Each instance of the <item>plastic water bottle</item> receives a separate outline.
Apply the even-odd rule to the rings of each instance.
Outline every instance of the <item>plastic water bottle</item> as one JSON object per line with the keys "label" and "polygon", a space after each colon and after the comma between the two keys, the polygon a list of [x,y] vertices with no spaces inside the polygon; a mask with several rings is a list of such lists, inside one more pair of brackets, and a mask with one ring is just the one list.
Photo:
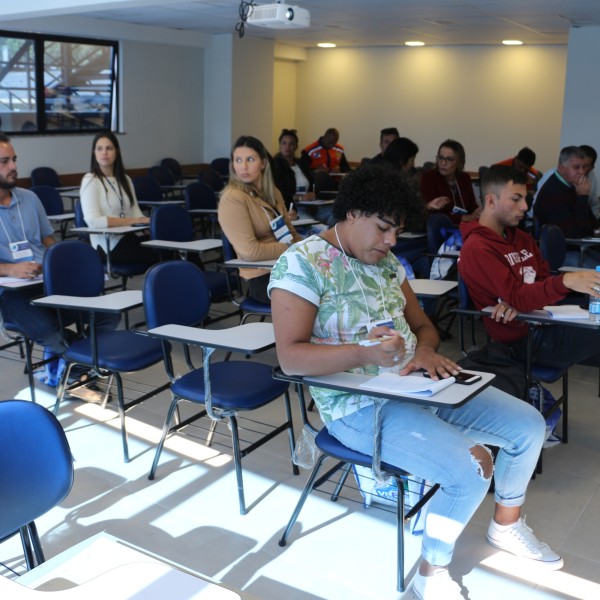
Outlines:
{"label": "plastic water bottle", "polygon": [[[589,304],[589,321],[600,324],[600,298],[597,298],[590,295]],[[596,266],[596,271],[600,272],[600,266]]]}

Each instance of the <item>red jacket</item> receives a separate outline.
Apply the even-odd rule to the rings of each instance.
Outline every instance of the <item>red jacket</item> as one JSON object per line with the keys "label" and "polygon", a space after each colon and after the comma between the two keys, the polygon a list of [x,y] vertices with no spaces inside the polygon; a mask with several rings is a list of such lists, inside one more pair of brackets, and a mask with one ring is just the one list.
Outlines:
{"label": "red jacket", "polygon": [[452,214],[452,209],[456,206],[465,209],[469,215],[479,207],[476,201],[470,177],[464,172],[457,173],[456,178],[458,189],[458,193],[455,198],[449,184],[444,176],[440,174],[438,170],[434,168],[423,173],[420,184],[421,196],[425,204],[438,197],[445,196],[449,198],[451,202],[443,208],[439,210],[429,212],[439,212],[447,214],[452,220],[456,224],[460,223],[462,214]]}
{"label": "red jacket", "polygon": [[[501,299],[520,312],[526,312],[554,304],[564,298],[569,290],[563,284],[562,275],[551,276],[548,264],[542,257],[538,247],[532,236],[516,228],[507,228],[505,232],[506,238],[500,236],[491,229],[476,222],[463,223],[460,227],[463,238],[463,245],[458,263],[459,272],[468,287],[470,295],[477,309],[493,306]],[[511,342],[527,336],[527,324],[522,322],[498,323],[489,318],[484,318],[484,324],[492,340]]]}

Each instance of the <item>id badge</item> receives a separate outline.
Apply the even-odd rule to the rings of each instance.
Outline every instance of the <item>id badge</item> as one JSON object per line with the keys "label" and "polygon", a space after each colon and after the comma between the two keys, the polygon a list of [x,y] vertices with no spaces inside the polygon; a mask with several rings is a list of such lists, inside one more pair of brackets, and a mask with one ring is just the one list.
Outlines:
{"label": "id badge", "polygon": [[30,243],[26,240],[21,241],[13,242],[9,243],[9,249],[11,253],[12,257],[14,261],[31,260],[33,257],[33,252]]}
{"label": "id badge", "polygon": [[270,225],[273,232],[277,241],[286,244],[291,244],[293,240],[292,236],[282,216],[281,215],[277,217],[270,221]]}
{"label": "id badge", "polygon": [[468,212],[468,211],[462,207],[454,206],[452,209],[452,214],[464,215],[469,213]]}
{"label": "id badge", "polygon": [[376,327],[382,326],[386,326],[392,329],[396,329],[392,320],[380,320],[378,321],[373,321],[368,324],[367,325],[367,332],[369,332]]}

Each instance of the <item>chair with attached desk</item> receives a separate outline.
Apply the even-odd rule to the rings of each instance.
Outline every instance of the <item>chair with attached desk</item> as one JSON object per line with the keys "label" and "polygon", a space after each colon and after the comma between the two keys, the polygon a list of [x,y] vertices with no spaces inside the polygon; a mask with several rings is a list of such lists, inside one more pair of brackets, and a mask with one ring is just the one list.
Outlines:
{"label": "chair with attached desk", "polygon": [[198,180],[203,182],[210,186],[213,190],[216,193],[220,192],[225,186],[224,181],[220,174],[212,168],[209,168],[199,173]]}
{"label": "chair with attached desk", "polygon": [[181,184],[177,184],[177,182],[171,171],[166,167],[161,165],[148,168],[148,175],[157,181],[161,187],[161,190],[171,199],[181,197],[182,188]]}
{"label": "chair with attached desk", "polygon": [[[236,301],[242,312],[241,324],[244,324],[249,317],[254,316],[258,316],[260,321],[264,321],[266,317],[271,317],[271,305],[260,302],[250,297],[243,296],[241,299]],[[223,256],[225,261],[231,260],[237,258],[235,251],[232,244],[224,233],[221,234],[223,245]],[[241,282],[240,278],[238,275],[236,278],[238,292],[242,295]]]}
{"label": "chair with attached desk", "polygon": [[[239,501],[240,513],[247,514],[242,473],[242,458],[279,434],[287,431],[289,436],[290,454],[295,446],[287,382],[276,381],[272,378],[270,366],[253,361],[222,361],[209,363],[214,345],[198,343],[203,349],[203,368],[193,368],[189,353],[189,344],[194,344],[193,339],[183,341],[188,367],[193,369],[177,379],[173,367],[169,340],[174,343],[178,339],[165,334],[166,339],[162,338],[165,368],[171,381],[172,400],[148,479],[154,479],[164,444],[168,435],[207,415],[213,420],[207,435],[207,444],[211,445],[218,422],[227,420],[230,426]],[[147,272],[143,290],[147,324],[150,334],[162,326],[185,326],[186,330],[194,328],[206,319],[210,302],[210,294],[200,270],[190,262],[174,261],[155,265]],[[238,414],[253,411],[279,399],[283,395],[286,417],[285,421],[241,449]],[[204,409],[189,418],[172,425],[179,403],[183,400],[202,405]],[[255,323],[235,328],[235,332],[245,328],[267,327],[271,325]],[[216,336],[227,337],[229,330],[206,332]],[[271,328],[269,335],[270,343],[264,348],[274,346],[274,335]],[[234,346],[238,338],[234,332]],[[294,465],[294,473],[298,474],[298,468]],[[231,345],[225,344],[232,351]]]}
{"label": "chair with attached desk", "polygon": [[18,533],[21,537],[27,569],[31,569],[40,564],[45,560],[35,521],[58,504],[68,495],[73,483],[73,460],[65,434],[57,419],[45,408],[37,404],[21,400],[0,400],[0,507],[0,543]]}
{"label": "chair with attached desk", "polygon": [[133,184],[136,197],[139,205],[142,206],[145,202],[154,203],[165,201],[165,198],[159,183],[155,178],[148,176],[138,176],[133,179]]}
{"label": "chair with attached desk", "polygon": [[184,197],[187,211],[202,210],[215,211],[211,213],[201,214],[190,213],[194,220],[199,219],[201,226],[201,234],[206,235],[209,224],[210,227],[210,234],[214,239],[216,226],[218,222],[217,215],[217,196],[213,189],[207,184],[201,181],[193,181],[186,186]]}
{"label": "chair with attached desk", "polygon": [[[112,375],[117,387],[117,407],[120,419],[124,461],[130,462],[125,417],[126,411],[167,388],[167,383],[135,398],[127,401],[125,397],[122,377],[123,373],[142,371],[162,361],[162,349],[159,341],[137,332],[126,329],[107,332],[96,332],[96,312],[103,312],[102,308],[95,310],[83,303],[81,309],[75,309],[68,297],[95,299],[104,293],[104,270],[99,254],[88,244],[78,241],[63,241],[49,247],[44,256],[44,283],[46,296],[66,296],[63,302],[46,305],[57,307],[62,330],[62,309],[78,310],[89,318],[89,335],[73,342],[69,345],[63,356],[67,364],[58,386],[54,413],[57,415],[67,387],[68,376],[74,364],[89,366],[97,376]],[[124,291],[104,296],[107,300],[124,295],[136,295],[140,292]],[[124,312],[119,309],[110,312]]]}
{"label": "chair with attached desk", "polygon": [[57,188],[62,186],[60,179],[56,171],[50,167],[43,166],[35,168],[31,171],[30,177],[32,186],[41,186],[45,185]]}
{"label": "chair with attached desk", "polygon": [[[51,217],[65,214],[63,201],[59,191],[55,187],[47,185],[42,185],[38,186],[32,186],[30,189],[40,200],[43,206],[47,216]],[[71,217],[60,222],[60,230],[61,239],[65,239],[67,230],[68,223],[72,220],[74,220],[74,216],[72,214]]]}
{"label": "chair with attached desk", "polygon": [[[325,426],[319,431],[311,424],[308,418],[301,377],[285,375],[279,367],[272,372],[275,378],[296,384],[299,407],[307,437],[314,437],[314,442],[320,454],[289,520],[278,543],[282,547],[286,545],[290,534],[310,493],[318,488],[337,472],[341,470],[341,475],[331,496],[331,501],[337,501],[353,464],[372,469],[372,458],[345,446],[329,433]],[[397,589],[401,592],[405,591],[404,556],[404,524],[410,521],[430,499],[439,488],[438,484],[431,486],[414,506],[408,508],[405,504],[405,493],[404,482],[412,476],[399,467],[381,462],[381,470],[394,479],[398,492],[398,499],[396,504],[397,550]],[[337,462],[318,478],[324,463],[330,457]]]}
{"label": "chair with attached desk", "polygon": [[[168,204],[163,206],[156,207],[152,212],[150,226],[150,236],[152,240],[162,240],[178,242],[185,242],[195,240],[193,222],[189,213],[185,208],[179,205]],[[206,270],[202,261],[199,256],[195,260],[199,267],[210,291],[212,302],[222,302],[231,300],[231,282],[230,273]],[[227,312],[221,317],[230,317],[233,313]],[[175,250],[169,258],[179,255]],[[162,250],[161,261],[165,258]],[[188,259],[187,254],[183,258]]]}
{"label": "chair with attached desk", "polygon": [[[430,269],[435,264],[440,264],[442,260],[452,260],[452,265],[447,273],[443,274],[443,279],[456,279],[456,259],[442,258],[437,257],[442,246],[451,235],[457,230],[457,226],[453,223],[448,215],[441,213],[432,213],[427,220],[427,251],[430,258]],[[449,336],[451,327],[454,321],[455,316],[451,309],[457,305],[457,294],[451,293],[439,300],[425,301],[423,305],[424,310],[432,320],[441,338],[446,340]]]}
{"label": "chair with attached desk", "polygon": [[[144,274],[149,265],[138,263],[130,263],[116,262],[110,259],[110,268],[107,260],[105,263],[105,269],[110,276],[121,279],[121,285],[119,286],[122,290],[126,290],[128,280],[132,277]],[[77,200],[74,205],[75,224],[76,228],[88,226],[84,219],[80,200]],[[78,236],[80,241],[89,243],[89,234],[85,233],[79,233]]]}
{"label": "chair with attached desk", "polygon": [[223,181],[227,181],[229,177],[229,171],[230,161],[229,157],[219,157],[212,160],[210,164],[211,168],[219,174],[223,180]]}
{"label": "chair with attached desk", "polygon": [[[562,443],[568,443],[568,366],[558,367],[545,365],[535,362],[533,355],[533,334],[536,327],[545,326],[556,326],[554,325],[546,325],[532,321],[526,321],[528,327],[527,354],[525,368],[526,382],[524,400],[528,400],[529,390],[536,382],[552,384],[561,379],[562,384],[562,394],[549,408],[539,407],[544,417],[547,418],[562,407]],[[474,319],[479,318],[489,318],[489,313],[477,310],[470,296],[469,291],[463,279],[459,277],[459,285],[458,306],[454,311],[459,317],[459,344],[463,355],[468,356],[465,344],[465,336],[464,331],[465,321],[469,321],[471,329],[471,343],[476,347]],[[541,454],[537,472],[542,473],[542,459]],[[494,368],[490,367],[491,372]]]}

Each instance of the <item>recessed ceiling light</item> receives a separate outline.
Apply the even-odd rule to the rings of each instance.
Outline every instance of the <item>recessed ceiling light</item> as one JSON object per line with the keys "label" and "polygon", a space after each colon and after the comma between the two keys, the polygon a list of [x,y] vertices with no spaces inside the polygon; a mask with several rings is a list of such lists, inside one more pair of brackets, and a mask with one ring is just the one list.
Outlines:
{"label": "recessed ceiling light", "polygon": [[424,42],[418,41],[408,41],[404,43],[406,44],[404,45],[416,47],[417,46],[424,46],[425,44]]}
{"label": "recessed ceiling light", "polygon": [[322,43],[318,43],[317,46],[321,48],[335,48],[337,44],[333,43],[329,43],[323,42]]}
{"label": "recessed ceiling light", "polygon": [[504,40],[503,39],[502,44],[507,45],[515,45],[515,46],[519,45],[523,45],[523,42],[519,40]]}

